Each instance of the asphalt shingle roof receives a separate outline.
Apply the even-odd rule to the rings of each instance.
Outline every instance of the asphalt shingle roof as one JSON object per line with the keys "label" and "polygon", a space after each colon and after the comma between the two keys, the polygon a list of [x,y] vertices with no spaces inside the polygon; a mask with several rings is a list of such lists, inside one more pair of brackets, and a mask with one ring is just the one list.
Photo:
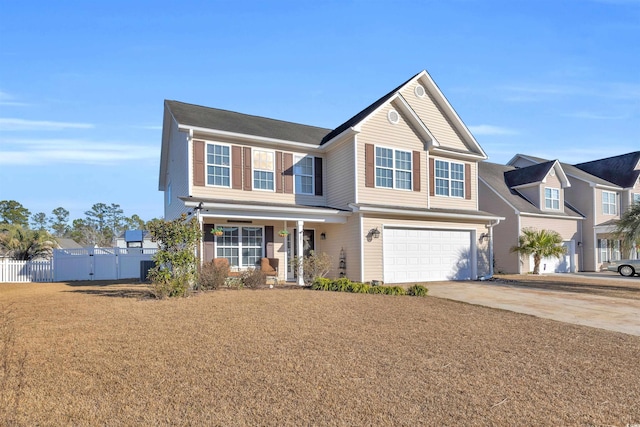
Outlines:
{"label": "asphalt shingle roof", "polygon": [[[534,168],[530,175],[535,176],[540,172],[535,170],[536,165],[518,169],[512,166],[502,165],[488,162],[479,162],[479,175],[486,183],[490,187],[504,199],[519,211],[526,213],[532,213],[544,215],[575,217],[582,218],[582,216],[565,204],[564,211],[558,212],[554,212],[544,211],[538,208],[525,198],[517,191],[512,189],[507,180],[506,176],[512,172],[525,170],[530,168]],[[525,171],[525,175],[530,174]]]}
{"label": "asphalt shingle roof", "polygon": [[578,164],[574,167],[624,188],[633,187],[637,181],[640,174],[640,170],[634,170],[640,160],[640,151],[637,151],[621,155],[597,160]]}
{"label": "asphalt shingle roof", "polygon": [[323,139],[332,130],[329,129],[294,123],[218,109],[201,106],[170,100],[164,101],[179,124],[190,126],[214,129],[230,132],[304,143],[319,145]]}
{"label": "asphalt shingle roof", "polygon": [[[570,164],[566,163],[560,162],[560,164],[566,175],[570,175],[579,179],[601,185],[611,186],[615,186],[615,184],[611,182],[589,173]],[[518,156],[525,157],[539,163],[547,162],[550,160],[542,158],[525,154],[518,154]]]}
{"label": "asphalt shingle roof", "polygon": [[514,169],[506,172],[504,174],[505,181],[509,187],[512,187],[539,182],[543,180],[556,161],[548,161],[546,162],[526,167]]}

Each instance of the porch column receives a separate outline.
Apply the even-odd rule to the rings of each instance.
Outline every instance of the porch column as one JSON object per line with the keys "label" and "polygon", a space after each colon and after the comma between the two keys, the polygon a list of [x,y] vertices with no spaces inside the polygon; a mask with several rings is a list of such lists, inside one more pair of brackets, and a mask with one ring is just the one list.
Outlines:
{"label": "porch column", "polygon": [[302,262],[304,255],[303,239],[304,231],[304,221],[298,219],[297,223],[296,234],[295,238],[297,239],[297,250],[295,255],[297,260],[299,261],[297,266],[297,285],[304,286],[303,269],[303,262]]}

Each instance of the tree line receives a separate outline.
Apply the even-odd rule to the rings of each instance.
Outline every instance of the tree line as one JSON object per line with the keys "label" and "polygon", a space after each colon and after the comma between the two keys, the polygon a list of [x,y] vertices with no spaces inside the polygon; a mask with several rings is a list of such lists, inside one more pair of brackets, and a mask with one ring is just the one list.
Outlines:
{"label": "tree line", "polygon": [[85,211],[85,217],[70,221],[69,211],[63,207],[58,207],[52,210],[50,216],[43,212],[32,213],[18,201],[12,200],[1,200],[0,205],[0,231],[6,237],[8,233],[15,234],[18,229],[20,234],[28,234],[37,235],[40,239],[70,238],[84,246],[91,246],[106,247],[114,245],[118,235],[127,229],[146,229],[147,222],[135,214],[129,217],[125,216],[123,210],[119,204],[96,203],[89,210]]}

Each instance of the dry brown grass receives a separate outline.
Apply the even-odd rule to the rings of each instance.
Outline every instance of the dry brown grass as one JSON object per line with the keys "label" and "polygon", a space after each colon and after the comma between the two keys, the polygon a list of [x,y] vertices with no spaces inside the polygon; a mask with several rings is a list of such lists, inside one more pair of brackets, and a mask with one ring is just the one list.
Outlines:
{"label": "dry brown grass", "polygon": [[640,422],[640,338],[439,299],[325,292],[296,289],[217,291],[182,299],[158,301],[146,298],[145,285],[72,284],[0,284],[0,303],[11,304],[17,318],[18,350],[28,352],[26,383],[18,417],[23,425],[617,425]]}

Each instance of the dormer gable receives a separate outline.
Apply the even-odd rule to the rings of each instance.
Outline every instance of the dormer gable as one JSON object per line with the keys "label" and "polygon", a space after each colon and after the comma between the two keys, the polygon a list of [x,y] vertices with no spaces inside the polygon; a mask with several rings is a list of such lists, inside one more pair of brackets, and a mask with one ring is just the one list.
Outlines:
{"label": "dormer gable", "polygon": [[559,161],[554,160],[542,163],[524,167],[517,168],[511,171],[505,172],[505,179],[509,187],[514,189],[531,186],[537,186],[542,184],[546,184],[549,180],[553,180],[556,176],[562,188],[570,187],[570,183]]}

